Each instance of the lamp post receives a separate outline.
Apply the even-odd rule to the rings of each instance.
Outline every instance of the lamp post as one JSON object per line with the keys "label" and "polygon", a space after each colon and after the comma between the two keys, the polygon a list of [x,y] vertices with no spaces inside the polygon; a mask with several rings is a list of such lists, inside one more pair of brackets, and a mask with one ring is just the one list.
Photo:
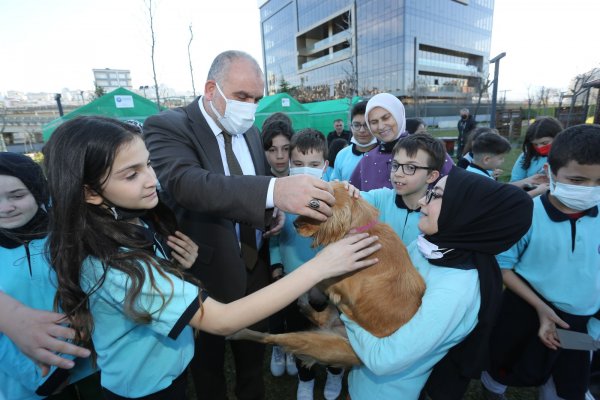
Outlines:
{"label": "lamp post", "polygon": [[488,61],[490,64],[494,63],[495,65],[494,78],[493,82],[494,84],[492,98],[492,109],[490,115],[491,120],[490,125],[491,129],[496,127],[496,111],[497,97],[498,87],[499,65],[499,60],[506,56],[506,52],[503,52]]}
{"label": "lamp post", "polygon": [[60,93],[56,93],[54,97],[57,104],[58,110],[61,117],[64,115],[63,108],[61,102],[61,95]]}
{"label": "lamp post", "polygon": [[150,88],[149,87],[148,85],[143,85],[145,86],[141,86],[140,85],[139,90],[143,90],[143,94],[145,98],[146,96],[146,89]]}

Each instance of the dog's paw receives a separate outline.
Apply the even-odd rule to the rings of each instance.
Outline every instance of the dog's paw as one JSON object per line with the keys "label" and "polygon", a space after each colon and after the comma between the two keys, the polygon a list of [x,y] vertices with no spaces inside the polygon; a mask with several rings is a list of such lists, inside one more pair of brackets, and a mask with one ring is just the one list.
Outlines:
{"label": "dog's paw", "polygon": [[337,293],[331,292],[330,291],[329,297],[331,302],[336,306],[340,304],[341,300],[341,295]]}

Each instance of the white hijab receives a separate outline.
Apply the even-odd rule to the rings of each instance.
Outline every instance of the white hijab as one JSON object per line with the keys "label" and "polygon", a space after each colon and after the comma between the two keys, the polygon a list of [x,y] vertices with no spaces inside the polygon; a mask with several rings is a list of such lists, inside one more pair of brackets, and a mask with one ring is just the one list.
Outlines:
{"label": "white hijab", "polygon": [[398,128],[397,134],[394,140],[398,138],[402,133],[406,131],[406,125],[405,108],[401,101],[393,95],[389,93],[379,93],[371,98],[368,102],[366,108],[365,116],[370,132],[369,115],[370,111],[376,107],[380,107],[390,112],[396,121]]}

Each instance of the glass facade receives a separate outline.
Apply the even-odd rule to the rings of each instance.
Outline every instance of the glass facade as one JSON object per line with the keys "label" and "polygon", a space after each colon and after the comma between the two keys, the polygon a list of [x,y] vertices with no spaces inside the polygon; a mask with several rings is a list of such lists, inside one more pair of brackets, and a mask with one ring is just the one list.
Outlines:
{"label": "glass facade", "polygon": [[467,2],[447,0],[269,0],[260,7],[265,72],[269,95],[275,93],[284,82],[295,90],[292,94],[301,101],[312,101],[346,97],[352,94],[367,96],[380,92],[388,92],[404,97],[463,98],[476,93],[479,81],[487,79],[493,14],[494,0],[471,0]]}

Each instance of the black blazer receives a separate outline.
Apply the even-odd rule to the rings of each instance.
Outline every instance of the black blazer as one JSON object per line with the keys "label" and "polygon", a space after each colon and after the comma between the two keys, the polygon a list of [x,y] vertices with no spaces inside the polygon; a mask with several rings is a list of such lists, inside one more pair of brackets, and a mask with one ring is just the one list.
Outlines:
{"label": "black blazer", "polygon": [[265,229],[273,210],[265,210],[266,199],[270,177],[264,176],[266,161],[258,130],[254,126],[245,133],[257,176],[225,176],[217,139],[202,115],[198,103],[202,98],[198,98],[188,106],[162,112],[147,119],[144,125],[144,137],[150,153],[152,163],[164,192],[162,199],[174,210],[182,231],[196,242],[199,247],[197,260],[190,271],[201,280],[211,296],[220,301],[229,302],[244,296],[246,289],[246,269],[241,256],[235,229],[235,222],[248,224],[258,229]]}

